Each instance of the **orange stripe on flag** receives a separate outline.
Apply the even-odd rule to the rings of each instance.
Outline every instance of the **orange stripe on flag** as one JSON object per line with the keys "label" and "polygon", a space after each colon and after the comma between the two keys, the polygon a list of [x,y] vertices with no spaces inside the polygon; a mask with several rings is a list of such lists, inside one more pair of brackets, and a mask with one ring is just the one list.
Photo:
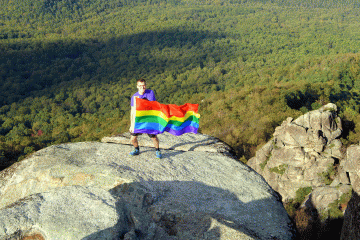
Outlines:
{"label": "orange stripe on flag", "polygon": [[162,104],[156,101],[149,101],[145,99],[136,98],[136,110],[142,111],[155,110],[163,112],[169,119],[171,116],[175,116],[181,118],[185,116],[186,112],[190,111],[194,111],[196,114],[198,111],[198,104],[193,104],[187,103],[183,105],[179,106],[174,104],[170,104],[166,105],[167,104]]}

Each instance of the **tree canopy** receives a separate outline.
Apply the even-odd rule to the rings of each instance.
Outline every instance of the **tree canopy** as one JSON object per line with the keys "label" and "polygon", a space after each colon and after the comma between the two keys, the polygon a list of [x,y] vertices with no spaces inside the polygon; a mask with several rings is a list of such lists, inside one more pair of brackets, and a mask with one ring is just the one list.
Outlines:
{"label": "tree canopy", "polygon": [[210,1],[204,0],[135,0],[0,0],[0,159],[6,166],[45,146],[68,141],[95,141],[106,135],[126,132],[129,125],[130,96],[136,91],[136,79],[142,77],[148,80],[148,87],[154,90],[159,102],[181,104],[191,102],[200,104],[200,132],[218,137],[233,146],[244,161],[253,155],[257,147],[271,138],[274,128],[289,116],[295,117],[329,102],[335,102],[340,108],[339,113],[348,129],[343,136],[343,143],[350,144],[359,141],[358,133],[360,128],[359,105],[359,26],[358,1],[336,1],[304,0],[300,1],[276,0],[269,1],[255,0]]}

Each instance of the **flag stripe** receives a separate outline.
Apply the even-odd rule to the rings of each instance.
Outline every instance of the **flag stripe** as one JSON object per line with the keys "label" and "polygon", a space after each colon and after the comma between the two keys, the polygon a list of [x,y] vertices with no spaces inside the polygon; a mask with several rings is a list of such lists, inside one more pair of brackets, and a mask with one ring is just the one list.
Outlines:
{"label": "flag stripe", "polygon": [[189,103],[179,106],[172,104],[167,105],[159,103],[155,101],[150,101],[142,99],[136,99],[136,112],[134,122],[134,133],[160,134],[166,131],[174,135],[178,136],[188,132],[197,133],[199,126],[199,122],[200,114],[197,113],[198,108],[198,104],[189,104]]}
{"label": "flag stripe", "polygon": [[136,110],[136,118],[146,116],[152,115],[150,116],[156,116],[161,118],[167,121],[173,120],[182,122],[187,120],[190,116],[194,116],[199,119],[201,115],[193,111],[189,111],[185,113],[183,117],[179,117],[173,116],[169,117],[162,112],[157,110],[150,110],[144,111]]}
{"label": "flag stripe", "polygon": [[155,101],[149,101],[142,99],[137,99],[136,102],[136,110],[139,111],[145,111],[154,110],[159,111],[163,113],[169,118],[172,116],[179,117],[184,117],[186,113],[190,111],[197,112],[198,110],[198,104],[193,104],[187,103],[183,105],[179,106],[172,104],[165,105]]}
{"label": "flag stripe", "polygon": [[199,119],[193,115],[189,116],[185,121],[181,121],[171,120],[167,121],[157,116],[153,116],[149,115],[148,116],[136,117],[135,122],[139,123],[146,122],[151,122],[158,123],[166,127],[166,125],[171,124],[175,126],[181,126],[184,122],[189,121],[196,122],[194,123],[199,123]]}
{"label": "flag stripe", "polygon": [[155,135],[163,133],[165,131],[168,132],[173,135],[177,136],[181,135],[185,133],[193,133],[197,134],[198,130],[199,129],[192,126],[188,126],[179,131],[177,131],[167,127],[165,127],[164,131],[156,130],[152,129],[151,130],[143,129],[136,129],[135,128],[134,133],[140,133],[155,134]]}
{"label": "flag stripe", "polygon": [[169,128],[170,128],[176,131],[179,131],[188,126],[192,126],[198,128],[199,126],[199,124],[195,122],[189,121],[185,121],[181,126],[177,126],[172,124],[168,124],[165,126],[157,122],[140,122],[142,123],[136,122],[135,125],[135,129],[145,129],[158,130],[163,131],[166,127]]}

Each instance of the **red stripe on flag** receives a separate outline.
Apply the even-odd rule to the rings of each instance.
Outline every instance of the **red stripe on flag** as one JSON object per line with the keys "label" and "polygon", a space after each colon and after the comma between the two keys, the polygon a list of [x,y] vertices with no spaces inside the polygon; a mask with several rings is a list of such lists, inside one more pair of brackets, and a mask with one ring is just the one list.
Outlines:
{"label": "red stripe on flag", "polygon": [[167,104],[162,104],[156,101],[149,101],[145,99],[136,98],[136,110],[142,111],[153,110],[161,111],[162,112],[169,118],[172,116],[180,117],[184,117],[187,111],[194,111],[196,114],[198,111],[198,104],[193,104],[187,103],[183,105],[179,106],[174,104],[170,104],[166,105]]}

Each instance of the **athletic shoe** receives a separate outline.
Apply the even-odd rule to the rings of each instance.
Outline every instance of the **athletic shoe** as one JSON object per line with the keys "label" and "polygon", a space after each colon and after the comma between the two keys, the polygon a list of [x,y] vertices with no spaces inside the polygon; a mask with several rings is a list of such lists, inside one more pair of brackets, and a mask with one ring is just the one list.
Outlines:
{"label": "athletic shoe", "polygon": [[139,153],[140,153],[138,149],[134,149],[134,150],[130,152],[130,155],[135,156],[135,155],[139,155]]}
{"label": "athletic shoe", "polygon": [[156,152],[156,157],[158,158],[162,158],[162,155],[160,151],[158,149]]}

